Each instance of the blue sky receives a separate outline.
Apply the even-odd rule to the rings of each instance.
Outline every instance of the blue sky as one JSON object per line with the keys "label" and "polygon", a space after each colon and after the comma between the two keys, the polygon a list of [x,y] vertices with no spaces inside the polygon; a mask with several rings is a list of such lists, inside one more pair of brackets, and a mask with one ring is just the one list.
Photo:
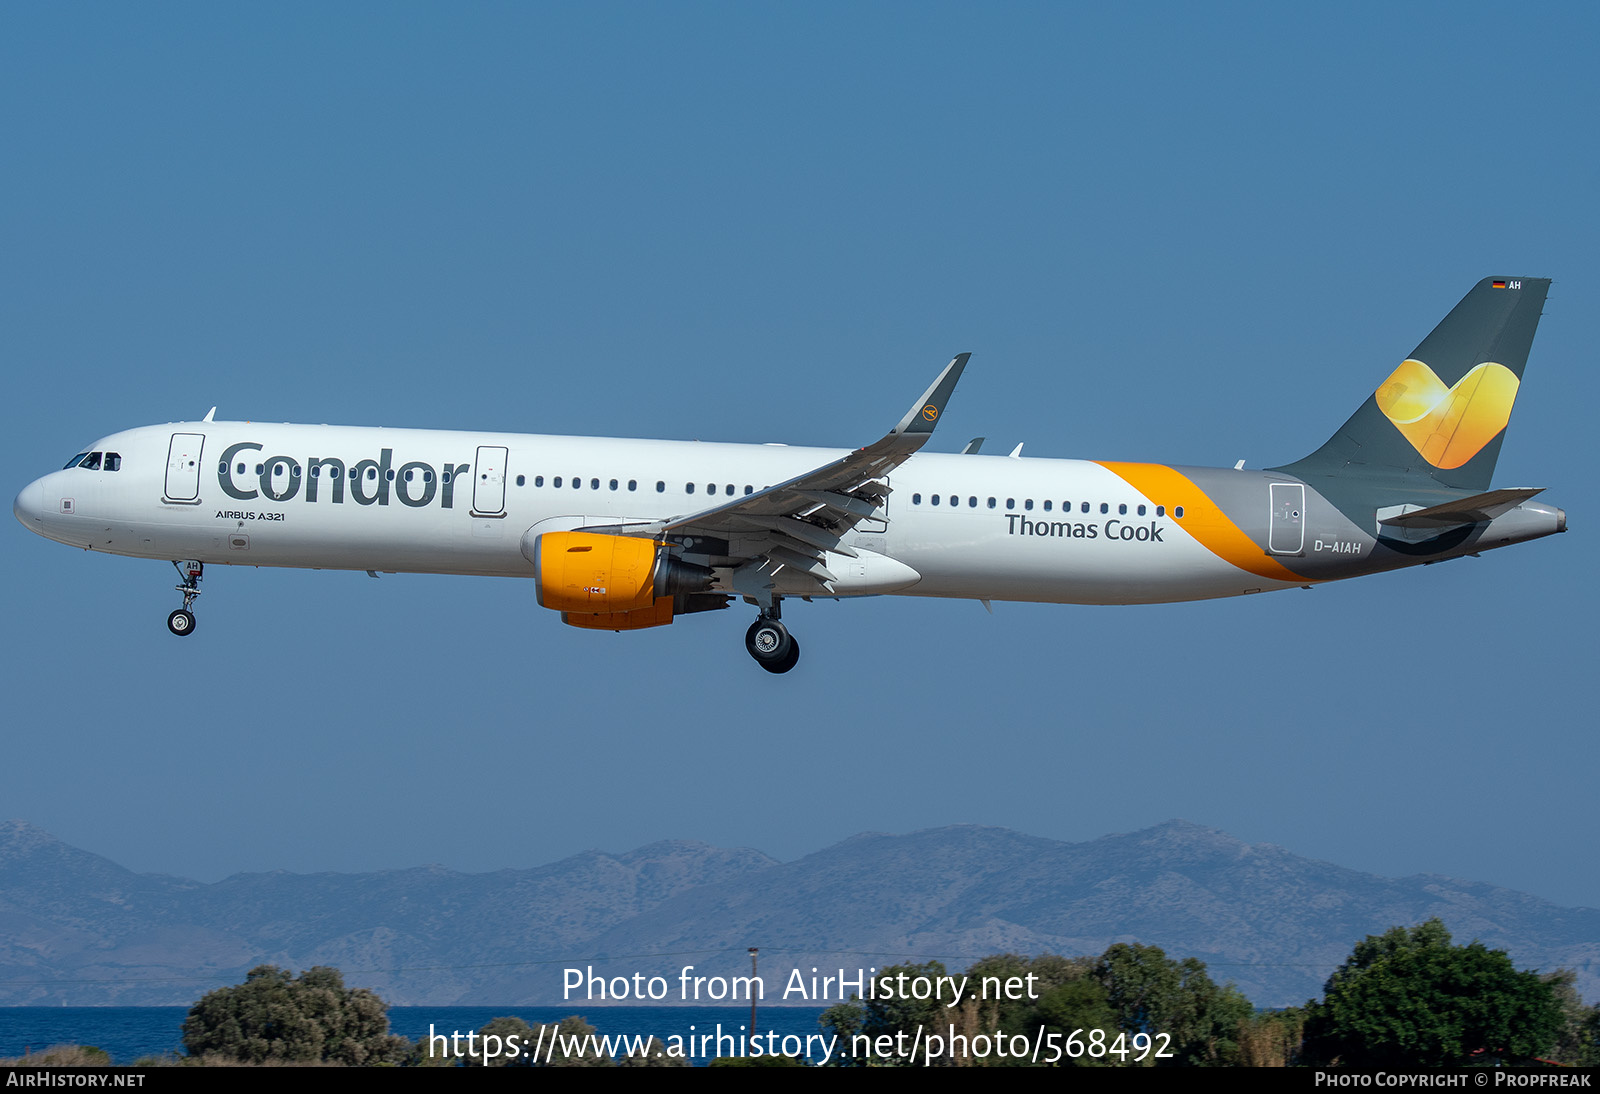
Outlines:
{"label": "blue sky", "polygon": [[136,869],[214,879],[240,870],[365,870],[433,862],[479,871],[680,837],[795,857],[855,833],[981,822],[1074,841],[1180,817],[1382,875],[1438,872],[1515,887],[1561,903],[1600,906],[1593,661],[1593,318],[1599,293],[1596,11],[1587,6],[1026,5],[84,5],[12,6],[0,38],[0,102],[6,138],[0,316],[7,394],[1,440],[14,491],[98,437],[133,425],[197,418],[213,405],[227,418],[855,446],[877,438],[956,351],[975,355],[933,445],[949,452],[976,434],[1031,455],[1262,466],[1293,460],[1318,445],[1480,277],[1555,277],[1495,484],[1541,486],[1570,513],[1571,534],[1446,565],[1258,599],[1118,609],[886,599],[791,608],[806,660],[784,679],[761,673],[743,653],[744,608],[627,636],[564,629],[520,581],[214,568],[192,640],[166,634],[174,576],[164,563],[81,554],[7,525],[4,637],[8,722],[0,809]]}

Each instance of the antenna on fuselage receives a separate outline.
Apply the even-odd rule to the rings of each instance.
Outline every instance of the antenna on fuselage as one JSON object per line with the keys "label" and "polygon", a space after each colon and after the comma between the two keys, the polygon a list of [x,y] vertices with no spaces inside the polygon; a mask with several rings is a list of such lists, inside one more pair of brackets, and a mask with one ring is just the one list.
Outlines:
{"label": "antenna on fuselage", "polygon": [[213,406],[207,413],[201,421],[208,423],[213,422],[217,407]]}

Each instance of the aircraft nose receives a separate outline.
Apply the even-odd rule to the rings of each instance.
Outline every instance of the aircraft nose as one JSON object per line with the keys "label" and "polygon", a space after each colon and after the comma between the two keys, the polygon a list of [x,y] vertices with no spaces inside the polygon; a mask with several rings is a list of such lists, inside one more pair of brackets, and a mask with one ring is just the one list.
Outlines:
{"label": "aircraft nose", "polygon": [[15,518],[32,530],[42,522],[44,509],[44,489],[40,480],[36,480],[21,491],[16,497],[13,504],[13,511]]}

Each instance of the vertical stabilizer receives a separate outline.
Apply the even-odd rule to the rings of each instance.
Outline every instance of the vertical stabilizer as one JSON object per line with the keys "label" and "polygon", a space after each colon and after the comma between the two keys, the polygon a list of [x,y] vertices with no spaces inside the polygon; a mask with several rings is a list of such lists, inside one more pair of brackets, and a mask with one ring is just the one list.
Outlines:
{"label": "vertical stabilizer", "polygon": [[1547,278],[1487,278],[1479,282],[1417,348],[1387,378],[1330,440],[1306,458],[1277,469],[1304,479],[1329,478],[1379,479],[1386,485],[1412,485],[1478,492],[1488,490],[1550,282]]}

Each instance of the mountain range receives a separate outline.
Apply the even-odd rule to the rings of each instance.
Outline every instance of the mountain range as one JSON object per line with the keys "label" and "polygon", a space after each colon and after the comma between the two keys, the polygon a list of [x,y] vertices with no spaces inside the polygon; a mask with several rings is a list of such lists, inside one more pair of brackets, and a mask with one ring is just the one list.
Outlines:
{"label": "mountain range", "polygon": [[570,1005],[584,1011],[620,1000],[562,993],[567,968],[604,978],[660,975],[665,997],[620,1003],[684,1002],[683,967],[706,979],[697,1001],[716,1003],[717,978],[748,974],[756,945],[767,1004],[820,1002],[782,992],[797,968],[803,979],[940,959],[951,972],[993,952],[1096,954],[1118,941],[1160,945],[1171,957],[1203,959],[1215,981],[1233,981],[1257,1006],[1278,1007],[1320,996],[1325,980],[1362,937],[1438,915],[1457,939],[1506,950],[1521,968],[1572,968],[1585,999],[1600,997],[1600,909],[1564,908],[1513,890],[1428,874],[1394,880],[1300,857],[1273,845],[1244,843],[1214,829],[1176,820],[1140,831],[1071,844],[997,828],[958,826],[897,835],[862,834],[787,864],[754,850],[667,840],[621,854],[590,851],[544,866],[465,875],[436,865],[360,874],[241,873],[215,883],[133,872],[18,820],[0,824],[0,1005],[186,1005],[260,964],[339,966],[352,986],[370,987],[396,1005]]}

